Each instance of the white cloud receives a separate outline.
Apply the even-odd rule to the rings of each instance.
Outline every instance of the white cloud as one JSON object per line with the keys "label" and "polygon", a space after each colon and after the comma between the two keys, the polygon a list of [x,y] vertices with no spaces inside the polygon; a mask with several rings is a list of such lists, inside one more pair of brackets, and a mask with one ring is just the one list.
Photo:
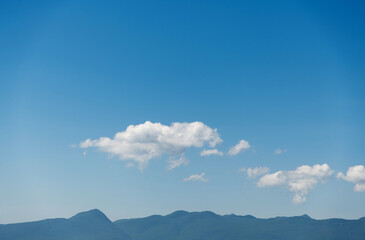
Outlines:
{"label": "white cloud", "polygon": [[166,168],[168,171],[173,169],[182,165],[186,165],[185,166],[190,162],[182,155],[179,159],[173,160],[169,160],[168,162],[168,166]]}
{"label": "white cloud", "polygon": [[363,184],[356,184],[354,188],[354,191],[357,192],[365,192],[365,183],[361,183]]}
{"label": "white cloud", "polygon": [[286,183],[286,176],[283,171],[279,171],[271,174],[267,174],[261,177],[259,181],[257,182],[257,186],[262,188],[265,187],[271,187],[278,186],[282,185]]}
{"label": "white cloud", "polygon": [[215,155],[222,156],[223,154],[222,152],[217,149],[205,149],[201,151],[200,156],[204,156]]}
{"label": "white cloud", "polygon": [[101,151],[116,155],[122,160],[133,160],[138,164],[140,169],[143,170],[151,159],[165,154],[171,157],[181,156],[185,152],[187,148],[194,147],[200,148],[207,144],[211,147],[214,147],[223,141],[219,136],[217,129],[213,129],[201,122],[183,123],[176,122],[169,126],[158,123],[153,123],[146,121],[145,123],[137,125],[129,125],[126,130],[116,133],[114,138],[103,137],[94,140],[88,139],[80,143],[80,148],[87,148],[94,147]]}
{"label": "white cloud", "polygon": [[135,164],[133,162],[129,162],[124,166],[127,168],[135,167]]}
{"label": "white cloud", "polygon": [[341,172],[337,174],[337,178],[343,179],[343,180],[354,183],[355,184],[354,189],[355,192],[365,192],[365,167],[362,165],[357,165],[348,168],[346,175],[345,175]]}
{"label": "white cloud", "polygon": [[240,174],[241,173],[242,173],[246,171],[246,168],[241,168],[238,170]]}
{"label": "white cloud", "polygon": [[293,203],[297,203],[296,204],[305,202],[307,194],[320,182],[324,183],[335,171],[331,170],[328,164],[323,164],[321,165],[317,164],[313,166],[304,165],[299,167],[293,171],[279,171],[271,174],[267,174],[261,177],[257,183],[257,186],[262,188],[267,187],[283,186],[287,186],[291,192],[295,194],[293,198]]}
{"label": "white cloud", "polygon": [[279,155],[284,153],[287,152],[287,149],[281,149],[279,148],[275,150],[274,153],[274,154]]}
{"label": "white cloud", "polygon": [[258,167],[254,168],[247,168],[246,172],[249,178],[255,178],[259,176],[263,175],[269,172],[269,168],[265,167]]}
{"label": "white cloud", "polygon": [[244,151],[250,149],[251,146],[250,145],[247,141],[243,140],[240,140],[239,143],[232,147],[230,149],[228,152],[229,155],[236,155],[242,151]]}
{"label": "white cloud", "polygon": [[201,181],[206,182],[209,180],[203,176],[205,176],[205,172],[204,172],[202,173],[199,175],[200,174],[195,174],[183,179],[184,183],[186,181]]}

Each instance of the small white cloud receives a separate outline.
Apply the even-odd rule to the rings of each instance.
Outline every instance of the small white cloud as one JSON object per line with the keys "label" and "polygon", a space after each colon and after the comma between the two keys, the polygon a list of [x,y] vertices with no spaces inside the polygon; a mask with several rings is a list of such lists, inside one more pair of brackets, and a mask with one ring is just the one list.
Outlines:
{"label": "small white cloud", "polygon": [[247,170],[246,171],[249,178],[255,178],[259,176],[263,175],[269,172],[269,168],[265,167],[257,167],[255,168],[247,168]]}
{"label": "small white cloud", "polygon": [[84,151],[83,154],[83,156],[86,156],[87,155],[87,151]]}
{"label": "small white cloud", "polygon": [[348,168],[346,175],[345,175],[341,172],[337,174],[337,178],[342,179],[346,181],[351,182],[355,184],[354,189],[355,192],[365,192],[365,167],[362,165],[357,165]]}
{"label": "small white cloud", "polygon": [[205,176],[205,172],[204,172],[202,173],[199,175],[200,174],[195,174],[183,179],[184,183],[186,181],[201,181],[206,182],[209,180],[203,176]]}
{"label": "small white cloud", "polygon": [[274,154],[279,155],[284,153],[287,152],[287,149],[281,149],[279,148],[275,150],[274,153]]}
{"label": "small white cloud", "polygon": [[222,156],[223,154],[223,152],[222,152],[217,149],[205,149],[201,151],[200,156],[204,156],[215,155]]}
{"label": "small white cloud", "polygon": [[217,129],[213,129],[201,122],[183,123],[176,122],[169,126],[158,123],[154,123],[147,121],[145,123],[137,125],[131,125],[126,128],[126,130],[116,133],[114,138],[103,137],[94,140],[88,139],[80,143],[80,148],[89,148],[94,147],[103,152],[118,156],[120,160],[132,160],[136,162],[141,170],[145,168],[150,159],[161,156],[165,154],[174,157],[181,156],[185,152],[187,148],[194,147],[200,148],[207,144],[211,147],[214,147],[223,141],[219,136]]}
{"label": "small white cloud", "polygon": [[244,140],[240,140],[239,143],[232,147],[230,149],[228,152],[229,155],[236,155],[242,151],[244,151],[250,149],[251,145],[246,141]]}
{"label": "small white cloud", "polygon": [[365,192],[365,183],[360,183],[362,184],[356,184],[354,187],[354,191],[357,192]]}
{"label": "small white cloud", "polygon": [[129,162],[124,166],[127,168],[135,167],[135,164],[133,162]]}
{"label": "small white cloud", "polygon": [[240,174],[241,173],[242,173],[246,171],[246,168],[241,168],[238,170]]}
{"label": "small white cloud", "polygon": [[169,171],[182,165],[186,165],[185,166],[190,162],[182,155],[179,159],[173,160],[169,160],[168,162],[168,166],[165,168]]}
{"label": "small white cloud", "polygon": [[257,183],[257,186],[261,188],[268,187],[283,186],[287,186],[291,192],[295,194],[293,198],[293,203],[297,204],[302,203],[306,201],[306,197],[311,190],[320,182],[324,183],[335,172],[326,164],[321,165],[317,164],[313,166],[304,165],[299,167],[293,171],[279,171],[271,174],[267,174],[261,177]]}

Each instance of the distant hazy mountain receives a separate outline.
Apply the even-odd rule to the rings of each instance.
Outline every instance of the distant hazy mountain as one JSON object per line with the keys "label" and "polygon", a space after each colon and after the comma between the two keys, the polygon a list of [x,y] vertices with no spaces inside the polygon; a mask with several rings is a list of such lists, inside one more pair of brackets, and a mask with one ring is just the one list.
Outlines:
{"label": "distant hazy mountain", "polygon": [[99,210],[93,210],[86,212],[82,212],[68,219],[49,219],[35,222],[0,225],[0,240],[7,240],[365,240],[365,217],[358,220],[331,219],[325,220],[315,220],[306,215],[295,217],[281,217],[266,219],[259,219],[252,216],[218,215],[211,212],[192,212],[178,211],[166,216],[152,216],[144,218],[120,220],[112,222]]}
{"label": "distant hazy mountain", "polygon": [[68,219],[50,219],[34,222],[2,225],[0,225],[0,239],[3,240],[131,240],[131,238],[122,230],[118,228],[100,211],[95,209],[87,212],[80,213]]}
{"label": "distant hazy mountain", "polygon": [[315,220],[306,215],[295,217],[280,217],[268,219],[259,219],[252,216],[245,216],[227,215],[223,216],[217,215],[211,212],[195,212],[191,213],[182,211],[178,211],[166,216],[151,216],[146,218],[126,220],[119,220],[114,222],[118,227],[126,232],[134,240],[150,240],[154,239],[163,240],[351,240],[365,240],[365,218],[357,220],[329,219],[330,220]]}

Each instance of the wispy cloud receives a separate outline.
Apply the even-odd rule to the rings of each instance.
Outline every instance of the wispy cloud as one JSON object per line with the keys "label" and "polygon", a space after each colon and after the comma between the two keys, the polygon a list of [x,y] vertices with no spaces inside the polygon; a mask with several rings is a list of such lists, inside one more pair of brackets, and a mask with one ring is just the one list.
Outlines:
{"label": "wispy cloud", "polygon": [[287,149],[285,149],[277,148],[276,150],[275,148],[274,154],[279,155],[280,155],[287,152]]}
{"label": "wispy cloud", "polygon": [[200,156],[205,156],[214,155],[223,156],[223,152],[222,152],[217,149],[205,149],[201,151]]}
{"label": "wispy cloud", "polygon": [[179,159],[173,160],[169,160],[166,169],[169,171],[182,165],[186,165],[185,166],[190,162],[182,155]]}
{"label": "wispy cloud", "polygon": [[337,178],[342,179],[344,180],[355,184],[354,189],[355,192],[365,192],[365,167],[362,165],[358,165],[350,167],[349,167],[345,175],[341,172],[337,174]]}
{"label": "wispy cloud", "polygon": [[248,169],[242,168],[238,171],[241,172],[246,172],[249,178],[255,178],[259,176],[263,175],[269,172],[269,168],[265,167],[258,167],[254,168],[246,168]]}
{"label": "wispy cloud", "polygon": [[133,162],[129,162],[124,166],[127,168],[135,167],[135,164]]}
{"label": "wispy cloud", "polygon": [[209,180],[203,176],[205,176],[205,172],[204,172],[200,174],[195,174],[183,179],[184,183],[186,181],[201,181],[206,182]]}
{"label": "wispy cloud", "polygon": [[251,145],[246,141],[244,140],[240,140],[235,146],[231,147],[229,151],[228,152],[229,155],[236,155],[240,153],[241,151],[245,151],[249,149],[250,149]]}
{"label": "wispy cloud", "polygon": [[200,148],[206,145],[213,147],[222,142],[222,140],[218,134],[217,129],[213,129],[201,122],[183,123],[176,122],[169,126],[158,123],[147,122],[137,125],[131,125],[126,128],[126,130],[116,133],[114,137],[115,138],[103,137],[94,140],[88,139],[80,143],[80,148],[96,148],[100,151],[112,154],[118,156],[120,160],[134,160],[138,165],[141,170],[143,170],[151,159],[165,154],[171,157],[181,156],[185,152],[187,148],[194,147]]}
{"label": "wispy cloud", "polygon": [[270,187],[283,186],[287,186],[290,191],[294,193],[293,202],[297,204],[305,202],[307,194],[320,182],[324,183],[334,172],[326,163],[321,165],[317,164],[313,166],[304,165],[299,167],[293,171],[279,171],[271,174],[267,174],[261,177],[257,183],[257,186],[261,188]]}

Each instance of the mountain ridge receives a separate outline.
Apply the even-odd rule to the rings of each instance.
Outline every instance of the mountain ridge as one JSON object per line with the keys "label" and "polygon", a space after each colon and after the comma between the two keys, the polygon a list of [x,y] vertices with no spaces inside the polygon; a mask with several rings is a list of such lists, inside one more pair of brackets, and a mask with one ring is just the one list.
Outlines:
{"label": "mountain ridge", "polygon": [[104,213],[97,209],[94,209],[89,211],[81,212],[69,218],[54,218],[41,220],[32,222],[14,223],[0,225],[0,239],[9,240],[89,240],[131,240],[131,237],[122,230],[116,227],[114,223],[107,218]]}
{"label": "mountain ridge", "polygon": [[130,220],[147,218],[152,217],[164,217],[178,215],[194,214],[201,213],[212,213],[215,215],[223,217],[226,216],[247,217],[264,220],[270,219],[283,218],[307,218],[318,221],[328,220],[335,219],[339,219],[349,221],[356,220],[354,221],[361,220],[365,220],[365,217],[360,217],[355,219],[339,218],[335,217],[331,218],[322,218],[316,219],[318,218],[312,218],[310,215],[306,214],[289,216],[285,216],[267,217],[266,218],[262,217],[257,217],[251,214],[241,215],[233,213],[229,214],[218,214],[211,211],[205,210],[207,211],[192,211],[180,210],[176,210],[176,211],[164,215],[160,214],[156,214],[150,215],[144,217],[128,218],[123,218],[112,221],[114,222],[124,220]]}
{"label": "mountain ridge", "polygon": [[289,218],[302,217],[307,217],[311,219],[320,221],[323,220],[339,219],[342,220],[350,221],[354,220],[365,221],[365,216],[363,217],[355,218],[351,219],[343,218],[339,218],[335,217],[331,218],[327,218],[319,219],[313,218],[307,214],[288,216],[280,216],[263,218],[254,216],[250,214],[242,215],[237,214],[233,213],[229,214],[222,214],[222,215],[215,213],[212,211],[195,211],[177,210],[171,213],[164,215],[160,214],[156,214],[150,215],[144,217],[128,218],[123,218],[112,221],[100,210],[96,208],[94,209],[89,210],[85,211],[82,211],[68,218],[61,217],[49,218],[42,219],[38,220],[30,221],[15,222],[5,223],[0,224],[0,226],[8,225],[13,224],[21,224],[26,223],[39,222],[47,220],[64,219],[71,219],[77,216],[78,215],[86,213],[90,213],[96,211],[102,214],[110,221],[114,223],[114,222],[119,221],[129,220],[145,218],[154,217],[164,217],[175,214],[176,213],[184,213],[186,214],[195,213],[210,212],[215,214],[216,215],[224,217],[225,216],[247,217],[264,220],[265,219]]}
{"label": "mountain ridge", "polygon": [[144,218],[126,219],[113,221],[117,226],[131,236],[132,240],[148,240],[152,239],[167,240],[239,240],[243,239],[252,240],[342,240],[361,240],[365,239],[365,222],[361,218],[357,220],[337,219],[326,219],[320,220],[314,219],[305,214],[299,216],[266,218],[257,218],[251,215],[242,216],[233,214],[227,215],[218,215],[210,211],[196,212],[189,212],[180,210],[164,216],[155,215]]}
{"label": "mountain ridge", "polygon": [[193,212],[179,210],[166,215],[152,215],[144,218],[122,219],[112,222],[104,213],[97,209],[93,209],[88,211],[80,212],[69,218],[56,218],[22,223],[0,224],[0,240],[7,240],[151,240],[155,239],[162,240],[235,240],[245,239],[250,240],[267,240],[272,239],[283,240],[365,240],[365,216],[356,220],[335,218],[316,220],[305,214],[299,216],[266,218],[257,218],[251,215],[237,215],[233,214],[219,215],[211,211]]}

